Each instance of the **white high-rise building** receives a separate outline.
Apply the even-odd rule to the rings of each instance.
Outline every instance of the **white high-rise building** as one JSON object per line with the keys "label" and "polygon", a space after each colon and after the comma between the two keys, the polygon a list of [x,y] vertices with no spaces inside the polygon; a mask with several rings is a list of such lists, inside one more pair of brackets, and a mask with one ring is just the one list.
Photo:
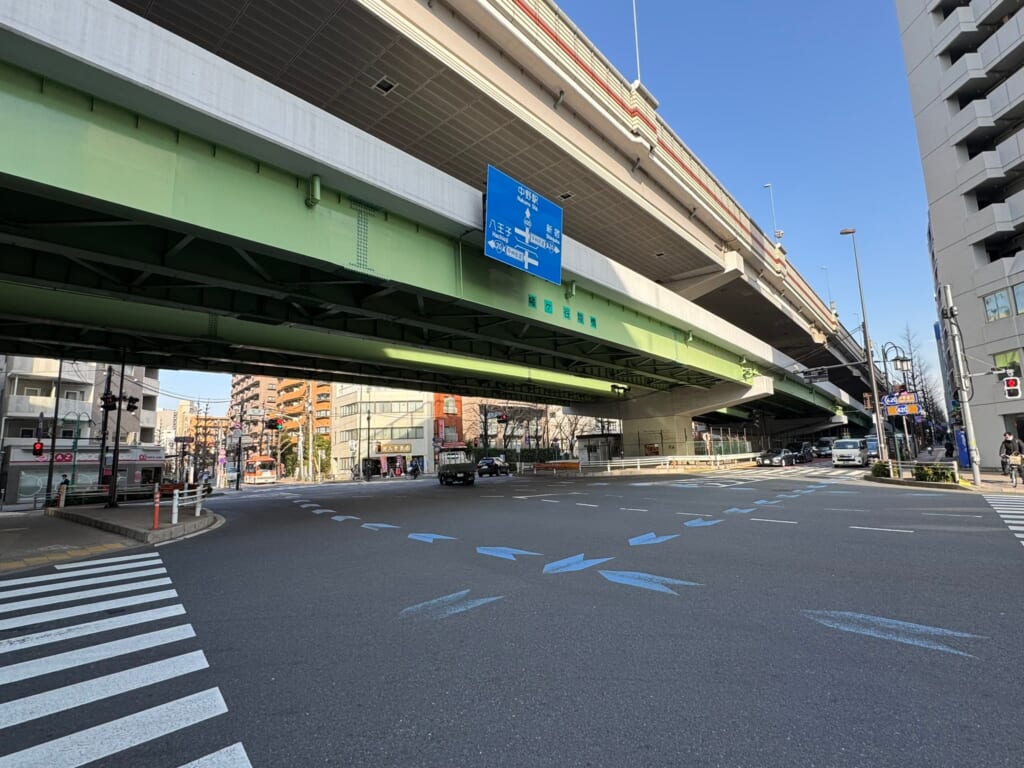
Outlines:
{"label": "white high-rise building", "polygon": [[[950,286],[971,375],[971,391],[957,395],[969,398],[983,466],[999,465],[997,446],[1004,430],[1024,437],[1024,399],[1007,399],[999,375],[982,375],[994,368],[1021,370],[1024,313],[1024,155],[1024,11],[1019,0],[895,0],[929,205],[929,247],[937,299],[944,284]],[[954,397],[947,375],[947,395]],[[948,351],[943,365],[949,371]]]}

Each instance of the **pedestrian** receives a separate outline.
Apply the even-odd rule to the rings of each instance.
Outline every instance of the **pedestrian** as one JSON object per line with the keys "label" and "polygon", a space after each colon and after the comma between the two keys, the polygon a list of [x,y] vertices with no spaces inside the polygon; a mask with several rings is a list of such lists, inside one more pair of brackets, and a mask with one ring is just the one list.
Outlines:
{"label": "pedestrian", "polygon": [[1008,457],[1014,454],[1024,454],[1024,443],[1018,438],[1014,438],[1011,432],[1008,431],[1003,434],[1003,439],[999,447],[999,454],[1001,461],[1002,474],[1008,474]]}
{"label": "pedestrian", "polygon": [[67,474],[63,474],[59,485],[67,487],[70,486],[70,481]]}

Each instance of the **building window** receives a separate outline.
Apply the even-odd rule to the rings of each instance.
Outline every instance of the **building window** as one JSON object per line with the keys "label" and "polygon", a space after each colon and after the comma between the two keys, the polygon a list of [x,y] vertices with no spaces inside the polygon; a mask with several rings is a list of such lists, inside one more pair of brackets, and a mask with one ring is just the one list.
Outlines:
{"label": "building window", "polygon": [[40,388],[34,387],[25,387],[23,390],[23,395],[28,396],[39,396],[41,392]]}
{"label": "building window", "polygon": [[984,302],[987,322],[992,322],[1009,317],[1011,313],[1009,301],[1009,292],[1004,289],[983,297]]}
{"label": "building window", "polygon": [[1017,314],[1024,314],[1024,282],[1013,286],[1013,290],[1014,298]]}
{"label": "building window", "polygon": [[34,430],[30,428],[22,428],[20,431],[20,438],[31,438],[35,436]]}
{"label": "building window", "polygon": [[443,412],[447,415],[457,415],[456,402],[455,397],[448,395],[450,396],[445,396],[443,404]]}
{"label": "building window", "polygon": [[994,354],[993,359],[996,368],[1007,369],[1013,369],[1016,376],[1021,376],[1022,372],[1020,349]]}

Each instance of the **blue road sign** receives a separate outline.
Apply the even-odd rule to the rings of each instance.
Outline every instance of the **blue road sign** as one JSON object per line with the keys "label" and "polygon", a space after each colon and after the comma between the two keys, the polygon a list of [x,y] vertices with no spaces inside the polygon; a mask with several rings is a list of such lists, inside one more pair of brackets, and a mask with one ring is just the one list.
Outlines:
{"label": "blue road sign", "polygon": [[562,226],[563,217],[561,208],[492,166],[488,166],[484,240],[484,254],[489,257],[558,285],[561,281]]}

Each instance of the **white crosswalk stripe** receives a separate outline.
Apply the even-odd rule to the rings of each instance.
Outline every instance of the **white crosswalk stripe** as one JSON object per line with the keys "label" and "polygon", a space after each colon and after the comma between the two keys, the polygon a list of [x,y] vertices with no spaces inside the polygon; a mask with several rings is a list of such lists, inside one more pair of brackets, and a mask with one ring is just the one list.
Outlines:
{"label": "white crosswalk stripe", "polygon": [[983,497],[996,512],[1007,527],[1020,541],[1024,547],[1024,498],[1015,495],[995,494],[983,494]]}
{"label": "white crosswalk stripe", "polygon": [[[206,728],[207,742],[190,739],[189,743],[213,743],[212,753],[197,747],[180,757],[182,768],[252,768],[242,743],[227,742],[215,719],[229,711],[219,688],[210,686],[211,671],[205,653],[196,647],[196,631],[184,619],[185,611],[168,577],[152,578],[167,573],[158,552],[52,566],[50,573],[0,580],[0,760],[0,768],[69,768],[91,764],[140,765],[143,761],[133,759],[133,750],[187,728]],[[81,621],[77,618],[106,612],[123,614]],[[80,604],[46,610],[36,609],[75,602]],[[120,592],[140,592],[136,595],[109,598]],[[114,581],[115,585],[81,589]],[[76,730],[76,721],[89,725]],[[31,626],[32,632],[13,634]]]}
{"label": "white crosswalk stripe", "polygon": [[706,474],[717,476],[728,476],[734,478],[740,478],[745,477],[761,479],[775,479],[786,477],[798,476],[812,478],[859,479],[865,475],[867,470],[859,468],[834,468],[827,465],[817,466],[795,465],[784,467],[732,468],[725,468],[714,470]]}

